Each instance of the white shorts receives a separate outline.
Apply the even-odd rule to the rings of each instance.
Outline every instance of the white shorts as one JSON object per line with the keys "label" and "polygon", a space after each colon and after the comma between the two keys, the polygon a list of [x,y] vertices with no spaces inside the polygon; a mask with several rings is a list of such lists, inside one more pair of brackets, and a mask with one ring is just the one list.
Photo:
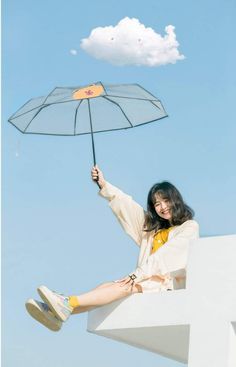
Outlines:
{"label": "white shorts", "polygon": [[168,281],[162,282],[151,280],[145,280],[139,283],[142,288],[143,293],[150,292],[160,292],[174,289],[173,283],[173,279],[168,279]]}

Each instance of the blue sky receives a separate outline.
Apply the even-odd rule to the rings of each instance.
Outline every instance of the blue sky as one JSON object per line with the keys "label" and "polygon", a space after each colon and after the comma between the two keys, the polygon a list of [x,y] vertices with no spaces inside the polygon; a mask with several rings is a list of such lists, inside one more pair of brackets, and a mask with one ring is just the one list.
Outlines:
{"label": "blue sky", "polygon": [[[56,86],[86,85],[100,80],[109,83],[139,83],[161,99],[169,115],[167,119],[135,129],[101,134],[95,136],[98,163],[108,180],[130,194],[145,208],[147,193],[152,184],[165,179],[171,181],[179,188],[188,204],[194,208],[203,236],[207,236],[236,233],[235,216],[236,195],[235,154],[235,48],[233,42],[235,35],[235,2],[231,0],[187,1],[146,0],[145,2],[102,0],[98,2],[43,0],[39,2],[7,0],[2,2],[3,42],[2,166],[3,236],[3,288],[4,366],[44,367],[73,365],[114,367],[129,364],[168,367],[183,366],[181,364],[86,332],[86,315],[76,316],[68,322],[60,333],[54,334],[34,322],[25,312],[24,303],[27,298],[36,296],[36,287],[42,283],[67,294],[80,293],[104,281],[117,279],[134,269],[138,253],[135,245],[121,230],[106,203],[97,194],[97,186],[90,181],[90,170],[92,163],[91,143],[89,136],[61,137],[23,135],[7,122],[8,118],[30,98],[47,94]],[[115,25],[126,16],[139,19],[141,23],[163,35],[166,25],[174,25],[180,51],[186,58],[173,64],[158,67],[116,66],[93,58],[80,49],[80,40],[89,36],[92,29],[99,26]],[[71,49],[77,49],[77,56],[70,53]]]}

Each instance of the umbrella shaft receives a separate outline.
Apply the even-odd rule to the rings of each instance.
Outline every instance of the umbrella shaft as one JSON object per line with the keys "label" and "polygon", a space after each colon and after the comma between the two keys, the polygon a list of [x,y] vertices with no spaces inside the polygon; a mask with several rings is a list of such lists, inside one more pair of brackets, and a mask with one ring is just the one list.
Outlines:
{"label": "umbrella shaft", "polygon": [[95,148],[94,142],[93,129],[92,125],[92,121],[91,112],[90,103],[89,99],[87,99],[88,103],[89,116],[90,124],[91,133],[92,145],[93,157],[94,167],[96,164]]}

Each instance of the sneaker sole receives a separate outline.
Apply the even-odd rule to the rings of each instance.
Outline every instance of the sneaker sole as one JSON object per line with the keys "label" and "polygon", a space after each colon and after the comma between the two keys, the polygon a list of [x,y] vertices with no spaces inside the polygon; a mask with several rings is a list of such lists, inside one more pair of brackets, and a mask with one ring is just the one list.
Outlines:
{"label": "sneaker sole", "polygon": [[49,314],[43,309],[37,301],[31,299],[26,302],[25,306],[28,312],[33,318],[46,327],[52,331],[59,331],[61,328],[62,324],[60,320],[56,320]]}
{"label": "sneaker sole", "polygon": [[52,312],[60,321],[64,322],[68,319],[67,318],[63,313],[59,312],[58,311],[57,307],[55,306],[55,302],[53,297],[51,297],[51,292],[48,288],[44,286],[39,286],[41,287],[37,288],[38,293],[43,301],[47,304]]}

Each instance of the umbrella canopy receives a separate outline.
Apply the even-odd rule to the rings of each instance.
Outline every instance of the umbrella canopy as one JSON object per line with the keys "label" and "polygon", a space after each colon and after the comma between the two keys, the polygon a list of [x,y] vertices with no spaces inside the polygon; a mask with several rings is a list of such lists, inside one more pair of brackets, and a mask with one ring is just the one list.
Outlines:
{"label": "umbrella canopy", "polygon": [[40,134],[70,136],[76,135],[91,134],[92,140],[94,165],[96,162],[93,133],[130,128],[158,120],[167,116],[161,101],[151,94],[138,84],[127,84],[111,85],[98,82],[94,84],[80,87],[57,87],[50,93],[47,96],[31,99],[7,120],[23,133],[34,134]]}

